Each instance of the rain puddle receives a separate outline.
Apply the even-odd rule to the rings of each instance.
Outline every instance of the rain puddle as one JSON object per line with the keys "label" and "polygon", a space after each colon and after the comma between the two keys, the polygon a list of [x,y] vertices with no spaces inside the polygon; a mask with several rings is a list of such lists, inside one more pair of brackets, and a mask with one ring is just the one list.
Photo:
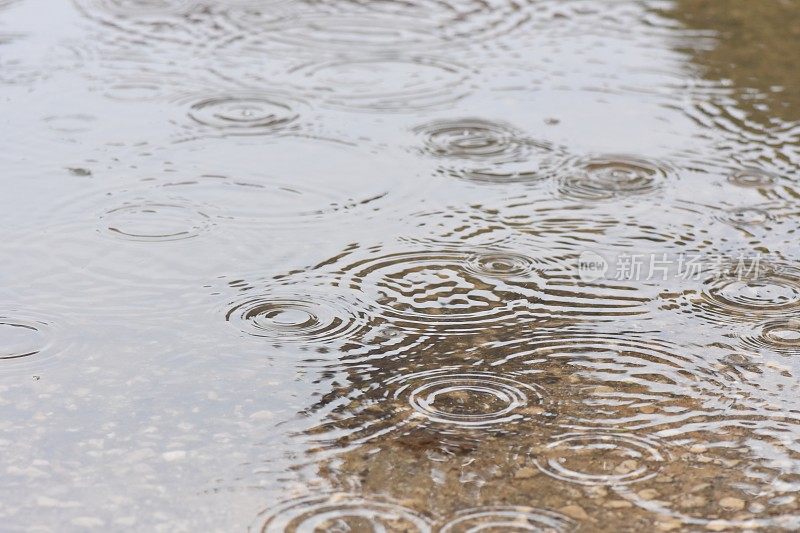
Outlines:
{"label": "rain puddle", "polygon": [[771,531],[800,529],[800,83],[800,3],[735,0],[0,0],[0,167],[3,259],[0,263],[0,530],[13,531],[467,532],[472,531]]}

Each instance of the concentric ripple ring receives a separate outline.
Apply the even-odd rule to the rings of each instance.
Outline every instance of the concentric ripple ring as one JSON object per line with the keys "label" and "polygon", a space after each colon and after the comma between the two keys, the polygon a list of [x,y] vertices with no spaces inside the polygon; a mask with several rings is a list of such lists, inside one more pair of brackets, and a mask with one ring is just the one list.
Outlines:
{"label": "concentric ripple ring", "polygon": [[410,112],[439,106],[459,100],[468,93],[464,88],[470,72],[467,68],[458,64],[425,57],[399,58],[394,57],[356,60],[340,60],[302,65],[292,70],[293,74],[299,76],[304,88],[323,100],[331,107],[354,111],[375,112]]}
{"label": "concentric ripple ring", "polygon": [[[586,434],[581,433],[564,435],[546,446],[542,457],[536,457],[535,464],[543,473],[560,480],[583,485],[623,485],[643,481],[654,477],[667,458],[656,442],[630,435],[614,434]],[[574,467],[570,464],[574,461],[578,464]]]}
{"label": "concentric ripple ring", "polygon": [[[403,377],[409,384],[399,389],[395,397],[407,396],[407,401],[416,412],[435,423],[474,428],[501,425],[523,419],[524,415],[520,412],[523,408],[543,404],[543,394],[533,386],[508,378],[477,372],[475,373],[435,373],[411,375]],[[423,383],[414,386],[419,380]]]}
{"label": "concentric ripple ring", "polygon": [[516,157],[521,155],[523,146],[520,132],[512,127],[503,123],[474,118],[437,121],[417,127],[414,131],[424,136],[424,150],[428,153],[437,157],[471,159],[495,161],[499,158]]}
{"label": "concentric ripple ring", "polygon": [[435,252],[424,250],[394,253],[383,256],[371,257],[343,267],[339,275],[339,285],[343,288],[359,287],[362,291],[366,291],[375,302],[379,318],[397,329],[416,332],[425,331],[445,335],[479,333],[490,327],[498,327],[510,320],[521,320],[524,304],[521,300],[522,287],[512,287],[500,276],[490,276],[473,272],[467,261],[469,256],[466,252],[452,251]]}
{"label": "concentric ripple ring", "polygon": [[660,188],[670,171],[664,164],[624,155],[607,155],[579,160],[565,170],[565,175],[560,179],[558,190],[563,196],[580,200],[606,200],[622,197],[649,194]]}
{"label": "concentric ripple ring", "polygon": [[744,345],[759,352],[763,350],[770,350],[787,355],[796,355],[800,354],[800,319],[793,318],[791,319],[776,319],[765,323],[759,326],[753,335],[745,336],[742,340]]}
{"label": "concentric ripple ring", "polygon": [[800,286],[794,278],[779,276],[771,276],[763,279],[722,279],[710,285],[704,294],[708,301],[725,308],[742,312],[768,312],[785,309],[800,307]]}
{"label": "concentric ripple ring", "polygon": [[249,296],[245,299],[234,303],[226,315],[226,320],[237,325],[242,332],[255,337],[269,338],[276,342],[327,342],[351,336],[365,324],[364,316],[348,301],[344,298],[318,291],[311,295],[298,296],[293,294],[267,293],[256,296]]}
{"label": "concentric ripple ring", "polygon": [[775,176],[767,172],[756,169],[744,169],[732,173],[728,178],[729,182],[740,187],[751,188],[763,188],[773,186],[777,180]]}
{"label": "concentric ripple ring", "polygon": [[549,143],[528,139],[519,131],[507,124],[474,118],[437,121],[419,126],[413,130],[423,137],[422,152],[437,158],[447,160],[439,169],[440,173],[474,182],[489,183],[520,183],[535,182],[552,175],[563,164],[555,147]]}
{"label": "concentric ripple ring", "polygon": [[125,240],[148,242],[175,241],[193,238],[208,230],[213,225],[210,217],[197,209],[182,202],[169,203],[163,202],[153,202],[146,200],[138,200],[110,210],[100,217],[101,225],[100,230],[113,237]]}
{"label": "concentric ripple ring", "polygon": [[36,355],[42,351],[46,345],[47,335],[49,327],[46,322],[2,313],[0,317],[0,339],[2,339],[2,348],[0,348],[0,360],[6,360],[22,358]]}
{"label": "concentric ripple ring", "polygon": [[309,497],[288,502],[275,510],[269,509],[269,515],[260,525],[258,530],[264,533],[283,533],[329,531],[343,527],[348,531],[401,531],[409,533],[423,533],[432,531],[427,519],[410,510],[395,504],[369,499],[355,495],[337,493],[329,495]]}
{"label": "concentric ripple ring", "polygon": [[467,261],[467,267],[473,272],[480,275],[502,278],[522,278],[536,271],[541,265],[533,259],[524,255],[515,253],[496,251],[489,251],[487,252],[478,252],[469,257]]}
{"label": "concentric ripple ring", "polygon": [[193,103],[189,108],[188,115],[197,124],[217,130],[223,133],[252,134],[263,134],[279,131],[297,120],[299,116],[290,102],[271,96],[247,95],[223,96],[207,98]]}
{"label": "concentric ripple ring", "polygon": [[499,531],[508,532],[521,531],[550,532],[555,533],[571,531],[575,529],[576,523],[571,519],[557,512],[530,507],[518,506],[498,506],[496,507],[483,507],[461,511],[441,528],[441,533],[469,533],[481,531]]}

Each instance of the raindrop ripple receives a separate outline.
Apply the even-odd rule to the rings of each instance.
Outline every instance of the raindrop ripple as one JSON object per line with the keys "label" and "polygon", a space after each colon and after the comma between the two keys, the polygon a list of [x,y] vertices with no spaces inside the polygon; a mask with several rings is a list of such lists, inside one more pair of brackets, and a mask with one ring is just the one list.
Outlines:
{"label": "raindrop ripple", "polygon": [[396,504],[369,499],[355,495],[337,493],[331,495],[308,497],[288,502],[276,508],[270,506],[269,514],[260,524],[258,530],[264,533],[284,533],[338,530],[343,527],[348,531],[402,531],[410,533],[419,533],[432,531],[428,520],[412,511]]}
{"label": "raindrop ripple", "polygon": [[631,435],[594,433],[590,434],[576,433],[561,436],[546,446],[542,456],[536,458],[535,465],[544,473],[559,480],[584,485],[603,485],[610,486],[625,485],[650,479],[656,475],[668,456],[661,451],[661,446],[654,441]]}

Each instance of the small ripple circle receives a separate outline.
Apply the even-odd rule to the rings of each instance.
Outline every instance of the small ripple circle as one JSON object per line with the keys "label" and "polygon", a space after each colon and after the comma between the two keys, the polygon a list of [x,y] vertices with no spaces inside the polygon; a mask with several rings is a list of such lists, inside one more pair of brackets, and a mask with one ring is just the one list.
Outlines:
{"label": "small ripple circle", "polygon": [[439,157],[495,160],[499,157],[506,157],[510,152],[519,154],[522,148],[521,133],[507,124],[474,118],[435,121],[418,127],[414,131],[424,136],[424,149],[427,153]]}
{"label": "small ripple circle", "polygon": [[424,373],[404,377],[407,385],[399,390],[398,394],[406,396],[408,402],[416,412],[432,422],[449,425],[477,428],[508,424],[526,418],[524,412],[526,407],[540,406],[543,402],[543,395],[536,387],[515,380],[487,373]]}
{"label": "small ripple circle", "polygon": [[3,313],[0,317],[0,339],[2,343],[0,350],[0,360],[7,360],[23,358],[37,355],[45,348],[50,327],[48,323],[44,321]]}
{"label": "small ripple circle", "polygon": [[288,100],[283,100],[276,96],[243,95],[245,96],[221,96],[206,98],[191,104],[188,111],[189,117],[199,125],[229,133],[252,134],[261,134],[279,131],[293,123],[299,118],[299,114]]}
{"label": "small ripple circle", "polygon": [[559,192],[566,197],[582,200],[608,200],[623,197],[643,195],[652,193],[659,189],[671,171],[665,164],[630,156],[620,155],[604,155],[578,160],[564,170],[558,186]]}
{"label": "small ripple circle", "polygon": [[744,169],[734,172],[728,176],[728,181],[732,184],[740,187],[749,188],[763,188],[773,186],[777,181],[776,177],[771,173],[757,169]]}
{"label": "small ripple circle", "polygon": [[542,266],[533,259],[525,255],[508,252],[491,251],[489,252],[481,252],[471,255],[467,260],[467,267],[473,272],[480,275],[503,278],[513,278],[524,277],[535,271]]}
{"label": "small ripple circle", "polygon": [[234,302],[226,314],[226,320],[235,325],[245,334],[255,337],[268,338],[276,342],[327,342],[352,336],[365,325],[365,316],[348,299],[320,291],[311,295],[281,294],[263,294],[255,296],[249,296],[242,300]]}

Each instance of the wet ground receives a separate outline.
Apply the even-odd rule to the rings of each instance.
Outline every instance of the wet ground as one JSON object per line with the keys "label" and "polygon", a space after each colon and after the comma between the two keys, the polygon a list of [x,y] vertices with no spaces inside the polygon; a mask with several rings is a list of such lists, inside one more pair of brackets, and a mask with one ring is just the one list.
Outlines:
{"label": "wet ground", "polygon": [[542,0],[0,0],[0,223],[3,255],[0,264],[0,528],[4,531],[619,531],[800,530],[800,171],[800,3],[793,0],[562,1]]}

